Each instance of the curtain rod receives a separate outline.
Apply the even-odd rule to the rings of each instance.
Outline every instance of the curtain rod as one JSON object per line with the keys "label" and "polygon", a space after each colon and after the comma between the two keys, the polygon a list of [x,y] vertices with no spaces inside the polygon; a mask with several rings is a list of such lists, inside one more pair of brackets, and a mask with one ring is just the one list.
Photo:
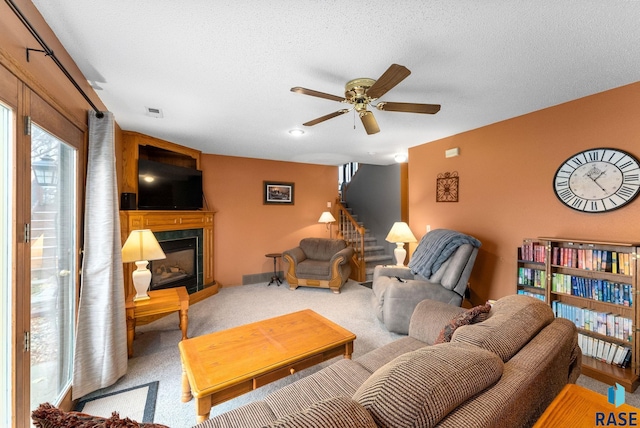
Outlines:
{"label": "curtain rod", "polygon": [[98,109],[98,108],[91,100],[67,70],[40,36],[35,29],[18,8],[12,0],[5,0],[6,2],[18,18],[29,31],[43,49],[43,51],[26,48],[27,61],[29,61],[29,51],[35,51],[44,52],[45,56],[49,56],[82,96],[95,111],[96,113],[96,117],[100,118],[104,117],[104,113]]}

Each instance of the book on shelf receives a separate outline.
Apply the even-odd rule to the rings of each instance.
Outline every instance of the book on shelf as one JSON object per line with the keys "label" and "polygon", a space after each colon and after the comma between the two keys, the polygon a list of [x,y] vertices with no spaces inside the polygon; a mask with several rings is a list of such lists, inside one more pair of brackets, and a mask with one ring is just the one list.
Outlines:
{"label": "book on shelf", "polygon": [[584,307],[579,307],[567,304],[557,300],[553,300],[551,304],[552,311],[557,318],[564,318],[573,322],[579,329],[598,333],[604,336],[608,336],[622,341],[631,342],[633,333],[631,319],[614,313],[606,312],[601,312]]}
{"label": "book on shelf", "polygon": [[630,346],[624,346],[610,342],[584,334],[578,332],[578,344],[584,356],[590,357],[601,361],[608,364],[615,365],[622,368],[629,367],[631,361],[632,351]]}
{"label": "book on shelf", "polygon": [[553,247],[551,252],[552,256],[552,264],[564,267],[576,268],[586,270],[612,273],[626,275],[631,275],[629,253],[604,250],[568,248],[562,247]]}
{"label": "book on shelf", "polygon": [[633,287],[629,284],[619,283],[601,279],[593,278],[587,278],[554,272],[552,273],[551,290],[555,292],[563,293],[595,300],[627,306],[633,306]]}
{"label": "book on shelf", "polygon": [[520,256],[521,260],[534,262],[539,263],[546,263],[546,246],[537,241],[529,240],[524,240],[520,250],[521,251]]}
{"label": "book on shelf", "polygon": [[618,347],[620,346],[612,343],[610,347],[609,346],[609,351],[605,360],[606,363],[608,364],[612,364],[612,363]]}
{"label": "book on shelf", "polygon": [[543,301],[546,301],[544,294],[541,294],[528,291],[522,289],[518,289],[517,292],[517,294],[521,295],[525,295],[536,298]]}

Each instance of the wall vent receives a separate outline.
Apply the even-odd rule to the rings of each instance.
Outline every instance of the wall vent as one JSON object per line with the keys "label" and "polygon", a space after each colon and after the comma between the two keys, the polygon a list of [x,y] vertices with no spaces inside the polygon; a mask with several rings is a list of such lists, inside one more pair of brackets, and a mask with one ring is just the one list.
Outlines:
{"label": "wall vent", "polygon": [[152,117],[158,118],[162,118],[163,116],[163,114],[162,109],[157,108],[145,107],[146,111],[146,115]]}

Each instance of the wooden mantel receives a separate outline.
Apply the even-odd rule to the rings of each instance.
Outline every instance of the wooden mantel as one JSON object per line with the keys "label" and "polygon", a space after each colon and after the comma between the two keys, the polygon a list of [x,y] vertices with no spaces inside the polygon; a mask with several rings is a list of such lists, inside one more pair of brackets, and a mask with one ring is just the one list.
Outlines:
{"label": "wooden mantel", "polygon": [[[130,211],[120,211],[121,235],[123,245],[132,230],[141,229],[149,229],[154,232],[193,229],[203,229],[203,267],[204,289],[190,295],[190,304],[196,303],[218,292],[218,285],[214,279],[214,211],[164,211],[156,210],[150,211],[132,210]],[[131,263],[124,263],[124,276],[125,296],[135,293],[132,281],[132,273],[135,266]]]}

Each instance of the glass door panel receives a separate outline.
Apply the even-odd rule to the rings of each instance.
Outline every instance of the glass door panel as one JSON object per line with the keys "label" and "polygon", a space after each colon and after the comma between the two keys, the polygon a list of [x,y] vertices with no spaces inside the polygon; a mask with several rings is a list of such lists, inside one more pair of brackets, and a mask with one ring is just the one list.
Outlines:
{"label": "glass door panel", "polygon": [[12,229],[12,191],[13,187],[12,170],[13,155],[12,151],[13,143],[13,112],[0,103],[0,248],[4,249],[0,253],[0,386],[0,426],[11,426],[12,404],[11,393],[12,341],[12,276]]}
{"label": "glass door panel", "polygon": [[31,218],[30,226],[31,258],[31,324],[30,328],[31,400],[31,409],[35,409],[40,403],[49,402],[57,406],[71,385],[73,353],[76,276],[76,251],[77,155],[77,150],[33,123],[31,130]]}

